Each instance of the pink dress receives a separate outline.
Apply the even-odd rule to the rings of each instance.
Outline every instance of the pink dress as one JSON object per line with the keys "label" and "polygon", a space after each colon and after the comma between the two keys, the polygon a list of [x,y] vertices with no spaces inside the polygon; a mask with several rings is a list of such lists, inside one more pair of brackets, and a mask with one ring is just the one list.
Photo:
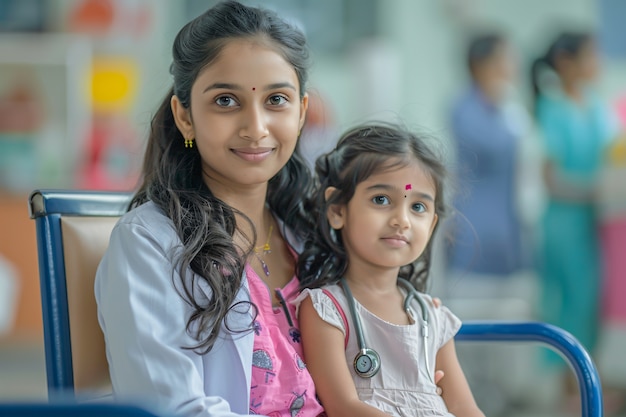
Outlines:
{"label": "pink dress", "polygon": [[250,413],[276,417],[310,417],[323,415],[323,409],[317,399],[313,381],[302,359],[302,348],[294,306],[289,301],[298,293],[298,281],[295,277],[282,289],[275,290],[279,299],[283,299],[283,295],[288,298],[281,307],[273,307],[271,292],[263,280],[247,264],[246,271],[251,300],[258,309],[258,314],[254,323],[255,336],[254,340],[250,400]]}

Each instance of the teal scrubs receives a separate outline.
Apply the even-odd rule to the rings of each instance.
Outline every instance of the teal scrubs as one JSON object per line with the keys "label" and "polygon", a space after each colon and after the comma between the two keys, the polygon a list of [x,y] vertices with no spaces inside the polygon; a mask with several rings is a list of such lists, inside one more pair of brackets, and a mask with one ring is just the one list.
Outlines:
{"label": "teal scrubs", "polygon": [[[577,202],[561,200],[553,196],[549,200],[542,225],[542,310],[544,320],[559,326],[570,332],[591,352],[595,347],[599,325],[599,306],[601,282],[601,270],[596,215],[593,202]],[[614,132],[609,110],[596,98],[590,97],[583,103],[576,103],[561,95],[544,95],[539,97],[536,108],[538,125],[543,134],[545,151],[558,176],[584,189],[590,189],[593,185],[601,167],[606,146],[612,138]]]}

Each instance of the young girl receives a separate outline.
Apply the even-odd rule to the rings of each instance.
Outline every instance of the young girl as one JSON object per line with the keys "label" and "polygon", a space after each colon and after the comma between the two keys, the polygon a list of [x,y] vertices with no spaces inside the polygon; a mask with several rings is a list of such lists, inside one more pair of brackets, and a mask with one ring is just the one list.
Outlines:
{"label": "young girl", "polygon": [[153,119],[143,167],[143,183],[131,202],[131,210],[115,225],[108,249],[97,272],[95,291],[115,396],[125,401],[138,401],[161,412],[190,416],[228,416],[258,414],[273,416],[316,416],[322,413],[311,377],[303,364],[295,307],[286,303],[284,297],[297,291],[294,244],[313,228],[302,210],[302,200],[309,192],[311,179],[302,159],[294,151],[306,113],[307,47],[303,34],[272,13],[230,1],[220,3],[182,28],[173,44],[173,88],[165,97]]}
{"label": "young girl", "polygon": [[[444,214],[444,167],[419,137],[397,128],[383,125],[371,125],[352,130],[341,138],[335,150],[317,160],[316,168],[320,183],[312,203],[319,224],[301,256],[298,267],[301,284],[305,289],[297,299],[305,358],[328,416],[451,416],[484,416],[476,405],[456,356],[453,338],[461,323],[445,306],[435,309],[430,297],[418,292],[424,290],[429,271],[432,240],[440,216]],[[439,384],[443,391],[442,398],[437,394],[433,369],[443,370],[446,375]]]}

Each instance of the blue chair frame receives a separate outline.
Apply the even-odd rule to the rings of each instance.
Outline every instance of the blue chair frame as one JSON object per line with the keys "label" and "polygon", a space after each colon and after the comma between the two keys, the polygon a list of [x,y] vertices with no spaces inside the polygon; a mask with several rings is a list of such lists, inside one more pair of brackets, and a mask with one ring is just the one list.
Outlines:
{"label": "blue chair frame", "polygon": [[157,417],[153,413],[137,407],[128,405],[96,403],[83,404],[67,403],[24,403],[0,404],[0,416],[7,417]]}
{"label": "blue chair frame", "polygon": [[[49,395],[60,394],[63,399],[74,392],[73,374],[63,248],[61,236],[61,216],[120,216],[126,212],[131,197],[130,193],[56,190],[35,190],[29,198],[30,217],[35,219],[36,225],[44,331],[47,379]],[[582,417],[599,417],[603,416],[602,388],[595,365],[581,344],[569,333],[557,327],[548,324],[533,322],[466,322],[461,328],[455,339],[459,341],[502,342],[537,342],[545,344],[560,352],[573,369],[577,377],[581,395]]]}
{"label": "blue chair frame", "polygon": [[44,337],[44,344],[48,392],[50,397],[54,396],[65,398],[74,394],[74,382],[71,347],[69,316],[61,225],[61,216],[91,216],[118,217],[126,212],[131,197],[130,193],[57,190],[36,190],[29,196],[29,207],[30,217],[35,220],[40,282]]}
{"label": "blue chair frame", "polygon": [[459,341],[500,342],[537,342],[547,345],[562,354],[575,373],[580,391],[583,417],[603,417],[603,402],[601,382],[596,368],[588,353],[576,338],[566,331],[553,325],[537,322],[480,322],[476,321],[463,324],[455,339]]}

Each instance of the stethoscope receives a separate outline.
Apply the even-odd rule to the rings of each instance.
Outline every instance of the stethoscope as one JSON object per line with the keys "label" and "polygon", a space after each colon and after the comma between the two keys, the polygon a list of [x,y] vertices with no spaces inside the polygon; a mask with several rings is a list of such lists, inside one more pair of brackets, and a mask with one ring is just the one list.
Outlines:
{"label": "stethoscope", "polygon": [[[363,378],[370,378],[377,374],[381,366],[381,362],[379,354],[373,349],[367,347],[366,345],[359,314],[357,313],[352,293],[344,278],[342,278],[339,283],[345,293],[350,311],[352,317],[359,348],[359,352],[355,357],[353,363],[354,369],[357,374]],[[424,356],[427,374],[431,381],[434,381],[430,369],[427,348],[427,340],[429,336],[428,310],[425,302],[411,283],[404,279],[398,277],[398,282],[407,292],[403,307],[411,323],[416,323],[413,311],[410,307],[411,300],[416,299],[419,303],[422,315],[422,325],[421,329],[424,342]]]}

